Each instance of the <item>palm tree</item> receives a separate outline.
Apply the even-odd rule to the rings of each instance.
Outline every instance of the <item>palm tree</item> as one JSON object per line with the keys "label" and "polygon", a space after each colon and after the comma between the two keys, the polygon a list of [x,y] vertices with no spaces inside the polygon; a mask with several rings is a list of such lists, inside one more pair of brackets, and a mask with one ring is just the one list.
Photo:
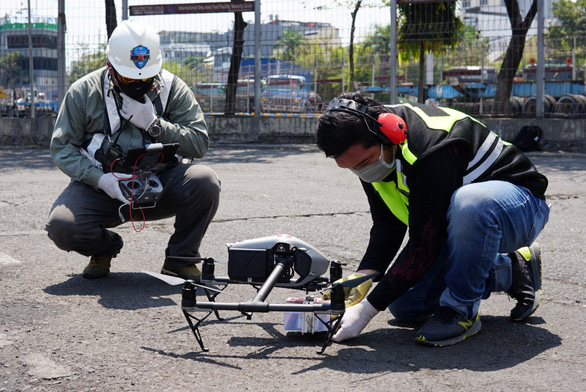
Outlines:
{"label": "palm tree", "polygon": [[448,47],[457,45],[460,40],[464,24],[456,14],[456,1],[434,3],[400,3],[398,7],[401,17],[397,44],[400,60],[407,61],[418,57],[419,65],[418,101],[424,103],[424,85],[425,57],[428,52],[438,54],[442,52]]}
{"label": "palm tree", "polygon": [[307,39],[302,32],[294,31],[290,29],[285,29],[282,36],[274,45],[274,48],[278,49],[282,54],[282,60],[287,61],[295,61],[297,55],[300,48],[307,43]]}

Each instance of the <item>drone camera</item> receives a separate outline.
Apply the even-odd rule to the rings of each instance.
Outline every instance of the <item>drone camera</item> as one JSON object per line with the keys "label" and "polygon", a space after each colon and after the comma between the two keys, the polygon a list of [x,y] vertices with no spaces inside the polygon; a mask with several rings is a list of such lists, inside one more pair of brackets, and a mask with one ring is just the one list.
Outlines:
{"label": "drone camera", "polygon": [[269,249],[244,249],[232,248],[229,250],[228,271],[229,278],[236,281],[249,282],[262,282],[268,277],[273,268],[274,263],[273,252]]}
{"label": "drone camera", "polygon": [[302,278],[310,274],[311,264],[311,257],[301,250],[286,243],[278,243],[270,249],[237,248],[233,247],[229,249],[228,274],[231,280],[249,283],[260,282],[264,282],[269,276],[278,262],[291,261],[292,269],[286,270],[279,280],[280,283],[289,282],[296,271]]}

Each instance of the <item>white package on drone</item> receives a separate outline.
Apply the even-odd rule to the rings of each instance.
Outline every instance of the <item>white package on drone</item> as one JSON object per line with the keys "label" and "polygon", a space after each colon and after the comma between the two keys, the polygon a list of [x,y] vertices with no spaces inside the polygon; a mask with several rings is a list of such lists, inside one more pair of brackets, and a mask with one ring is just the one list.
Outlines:
{"label": "white package on drone", "polygon": [[[324,332],[328,330],[324,322],[328,322],[330,318],[330,314],[316,314],[312,312],[284,312],[284,329],[288,331],[300,331],[304,333]],[[286,301],[286,303],[301,304],[308,304],[313,303],[318,304],[323,303],[322,298],[313,298],[309,300],[306,298],[301,298],[289,297]]]}

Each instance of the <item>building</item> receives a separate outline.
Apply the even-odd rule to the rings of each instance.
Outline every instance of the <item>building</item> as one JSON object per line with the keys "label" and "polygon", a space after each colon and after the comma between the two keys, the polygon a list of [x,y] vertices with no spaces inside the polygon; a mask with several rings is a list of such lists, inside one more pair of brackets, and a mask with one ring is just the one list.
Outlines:
{"label": "building", "polygon": [[161,52],[163,57],[163,61],[168,61],[173,60],[180,62],[189,57],[199,57],[206,58],[211,52],[211,42],[218,40],[218,33],[212,33],[190,32],[180,31],[159,31]]}
{"label": "building", "polygon": [[[47,99],[57,100],[57,20],[52,17],[32,15],[32,59],[34,86],[40,92],[44,92]],[[29,66],[29,46],[28,11],[23,9],[0,18],[0,58],[12,53],[20,53],[18,75],[11,80],[7,80],[7,75],[0,72],[0,85],[16,88],[30,85]]]}
{"label": "building", "polygon": [[[213,70],[213,80],[226,81],[232,55],[234,30],[230,30],[224,33],[213,32],[209,33],[173,31],[160,31],[162,56],[164,61],[174,60],[179,62],[190,56],[201,57],[205,58],[204,64]],[[339,35],[339,30],[328,23],[310,22],[302,22],[281,20],[275,15],[269,22],[261,25],[262,38],[261,47],[261,58],[270,59],[275,57],[275,45],[282,37],[285,30],[299,32],[319,44],[341,45],[341,39]],[[255,23],[249,23],[244,31],[243,59],[255,58]]]}

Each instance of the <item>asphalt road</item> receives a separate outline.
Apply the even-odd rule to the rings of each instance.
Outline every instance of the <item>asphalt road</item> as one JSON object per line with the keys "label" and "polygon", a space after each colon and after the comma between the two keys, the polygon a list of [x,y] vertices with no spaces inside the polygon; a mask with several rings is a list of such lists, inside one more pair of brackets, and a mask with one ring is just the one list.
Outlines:
{"label": "asphalt road", "polygon": [[[93,282],[80,278],[87,259],[77,254],[60,251],[47,238],[43,228],[49,208],[69,179],[55,168],[46,150],[1,148],[0,159],[0,391],[165,391],[188,390],[225,391],[325,391],[583,391],[586,384],[586,345],[583,332],[586,321],[586,250],[586,156],[561,154],[532,154],[535,164],[550,179],[548,198],[553,207],[549,224],[540,236],[543,254],[544,297],[540,309],[525,323],[511,323],[507,317],[515,302],[503,294],[494,295],[481,305],[482,332],[464,342],[448,348],[428,348],[413,343],[418,324],[397,324],[387,311],[375,317],[358,339],[328,347],[323,356],[315,353],[324,337],[284,331],[282,313],[256,313],[250,321],[236,312],[223,312],[224,323],[211,318],[200,329],[209,352],[202,352],[180,312],[180,286],[169,286],[140,271],[160,271],[165,245],[172,230],[172,220],[150,222],[138,233],[130,223],[118,228],[126,246],[113,263],[111,277]],[[308,242],[332,260],[348,262],[347,271],[354,270],[367,242],[370,220],[367,203],[357,179],[310,146],[287,148],[255,146],[215,146],[203,162],[213,167],[222,179],[221,206],[201,249],[203,256],[227,259],[226,243],[276,234],[290,234]],[[226,289],[246,301],[254,296],[254,288],[237,284]],[[275,288],[268,299],[277,304],[300,292]],[[225,276],[224,266],[218,265],[215,274]]]}

